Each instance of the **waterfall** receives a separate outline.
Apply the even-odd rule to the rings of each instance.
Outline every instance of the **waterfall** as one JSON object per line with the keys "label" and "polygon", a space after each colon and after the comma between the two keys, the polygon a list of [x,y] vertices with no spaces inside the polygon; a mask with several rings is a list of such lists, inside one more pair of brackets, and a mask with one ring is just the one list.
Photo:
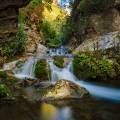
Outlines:
{"label": "waterfall", "polygon": [[115,88],[101,85],[97,84],[84,81],[78,81],[78,85],[79,84],[87,89],[92,95],[96,97],[105,99],[114,101],[119,102],[120,102],[120,88]]}
{"label": "waterfall", "polygon": [[119,102],[120,102],[120,89],[118,88],[114,88],[101,85],[88,82],[82,80],[78,80],[71,71],[72,67],[72,63],[69,63],[65,68],[61,69],[57,67],[52,63],[54,62],[50,62],[49,64],[50,66],[51,72],[52,70],[51,75],[51,82],[53,82],[53,83],[57,81],[58,80],[64,79],[67,80],[71,81],[87,89],[91,94],[92,95],[98,98],[100,98],[114,101]]}
{"label": "waterfall", "polygon": [[63,79],[73,81],[77,80],[73,73],[69,71],[71,71],[71,63],[69,64],[64,68],[63,69],[59,68],[53,64],[52,60],[51,62],[49,62],[50,67],[51,71],[51,82],[55,82],[55,81]]}
{"label": "waterfall", "polygon": [[20,70],[18,70],[15,74],[16,77],[22,79],[28,78],[33,79],[35,78],[34,72],[36,61],[37,63],[37,59],[33,56],[33,57],[26,61]]}

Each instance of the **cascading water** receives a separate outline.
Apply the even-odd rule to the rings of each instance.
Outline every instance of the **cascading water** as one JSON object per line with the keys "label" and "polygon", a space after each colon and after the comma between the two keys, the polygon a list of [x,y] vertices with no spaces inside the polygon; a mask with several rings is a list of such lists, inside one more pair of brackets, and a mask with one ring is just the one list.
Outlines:
{"label": "cascading water", "polygon": [[72,81],[73,82],[81,86],[82,86],[88,90],[91,94],[92,95],[98,98],[101,98],[114,101],[119,102],[120,102],[120,89],[109,87],[100,85],[87,82],[80,80],[77,79],[71,71],[72,64],[70,63],[63,69],[61,69],[57,67],[51,62],[49,64],[52,72],[51,75],[52,73],[51,82],[53,82],[54,84],[55,81],[63,79]]}
{"label": "cascading water", "polygon": [[36,57],[33,57],[31,58],[25,62],[25,63],[22,67],[21,69],[16,72],[15,71],[15,76],[20,79],[31,78],[29,79],[34,79],[35,78],[34,73],[35,65],[37,61]]}
{"label": "cascading water", "polygon": [[69,64],[63,69],[61,69],[54,65],[52,61],[48,64],[50,65],[51,73],[51,82],[55,82],[55,81],[63,79],[73,81],[77,80],[76,79],[76,77],[70,72],[71,68],[70,69],[70,64]]}

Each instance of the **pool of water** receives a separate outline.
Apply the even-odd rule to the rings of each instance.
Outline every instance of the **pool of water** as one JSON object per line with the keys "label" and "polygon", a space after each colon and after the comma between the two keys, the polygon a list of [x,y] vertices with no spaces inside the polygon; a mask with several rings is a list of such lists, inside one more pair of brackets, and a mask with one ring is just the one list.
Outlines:
{"label": "pool of water", "polygon": [[82,100],[75,100],[77,101],[72,100],[60,101],[48,103],[44,102],[43,103],[35,102],[28,102],[24,100],[21,100],[20,102],[12,104],[4,104],[0,105],[0,120],[120,120],[120,104],[117,104],[100,100],[90,99],[86,99]]}

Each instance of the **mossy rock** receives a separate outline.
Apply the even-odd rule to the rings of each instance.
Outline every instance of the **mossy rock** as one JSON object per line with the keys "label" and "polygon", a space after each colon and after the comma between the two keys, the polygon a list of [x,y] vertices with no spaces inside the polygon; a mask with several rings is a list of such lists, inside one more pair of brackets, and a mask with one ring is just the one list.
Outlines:
{"label": "mossy rock", "polygon": [[72,53],[72,49],[70,47],[68,50],[69,55],[70,54]]}
{"label": "mossy rock", "polygon": [[42,100],[50,100],[65,99],[80,99],[88,97],[90,97],[90,95],[88,91],[84,88],[70,81],[66,80],[59,80],[56,84],[47,88],[49,90],[47,90],[42,98]]}
{"label": "mossy rock", "polygon": [[60,68],[64,68],[64,58],[61,56],[54,56],[53,60],[54,58],[54,62],[53,62],[56,66]]}
{"label": "mossy rock", "polygon": [[41,80],[49,80],[49,73],[47,61],[44,59],[40,59],[42,60],[39,60],[35,66],[35,70],[34,74],[35,72],[35,77],[39,78]]}

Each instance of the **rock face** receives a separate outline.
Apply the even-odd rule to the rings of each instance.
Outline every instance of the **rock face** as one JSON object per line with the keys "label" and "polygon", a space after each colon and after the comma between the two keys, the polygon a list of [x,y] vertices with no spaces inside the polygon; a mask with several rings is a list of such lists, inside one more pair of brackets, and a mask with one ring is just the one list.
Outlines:
{"label": "rock face", "polygon": [[44,95],[43,100],[49,100],[64,99],[78,99],[86,97],[90,96],[89,95],[89,93],[85,88],[81,87],[78,85],[70,81],[64,80],[59,80],[52,88],[51,86],[49,90],[48,88],[48,92]]}
{"label": "rock face", "polygon": [[30,1],[31,0],[18,0],[20,1],[16,0],[1,0],[0,3],[0,45],[2,45],[9,40],[10,40],[10,38],[14,36],[16,34],[18,27],[18,16],[19,10],[18,12],[19,8],[20,8],[27,5]]}
{"label": "rock face", "polygon": [[117,32],[111,32],[105,35],[92,38],[86,39],[75,49],[74,53],[77,53],[81,51],[88,51],[89,50],[90,51],[101,50],[110,48],[120,46],[120,41],[118,37],[117,37],[119,34],[118,30]]}
{"label": "rock face", "polygon": [[[86,5],[86,9],[85,7],[83,11],[84,12],[82,17],[80,13],[81,11],[79,5],[80,7],[80,2],[76,3],[76,7],[74,9],[72,16],[73,21],[77,24],[77,28],[75,29],[75,33],[73,34],[72,35],[70,42],[70,46],[74,45],[72,46],[75,48],[85,40],[85,38],[93,38],[93,39],[97,36],[101,36],[112,32],[119,31],[120,31],[120,0],[99,0],[100,5],[94,5],[92,4]],[[84,20],[84,23],[82,20],[83,18]],[[85,17],[86,18],[88,19],[84,19]],[[75,0],[77,1],[79,0]]]}

